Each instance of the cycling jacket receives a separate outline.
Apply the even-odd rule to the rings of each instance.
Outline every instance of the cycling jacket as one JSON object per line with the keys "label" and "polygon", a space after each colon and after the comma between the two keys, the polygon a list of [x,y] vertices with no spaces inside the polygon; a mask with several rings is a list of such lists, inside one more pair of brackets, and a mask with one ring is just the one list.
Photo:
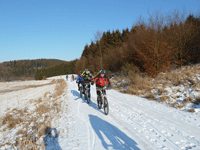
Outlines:
{"label": "cycling jacket", "polygon": [[82,76],[80,74],[77,79],[77,82],[82,81]]}
{"label": "cycling jacket", "polygon": [[97,87],[101,87],[105,86],[106,81],[109,86],[110,84],[109,80],[106,76],[102,77],[100,75],[96,77],[92,80],[92,82],[96,81],[96,85]]}

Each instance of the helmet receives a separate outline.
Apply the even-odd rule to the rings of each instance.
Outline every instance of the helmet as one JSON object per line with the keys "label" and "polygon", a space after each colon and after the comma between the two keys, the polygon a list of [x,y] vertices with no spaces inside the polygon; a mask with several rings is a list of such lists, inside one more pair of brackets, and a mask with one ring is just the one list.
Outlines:
{"label": "helmet", "polygon": [[89,70],[87,69],[85,69],[85,73],[88,74],[89,72]]}
{"label": "helmet", "polygon": [[79,73],[80,74],[82,74],[81,70]]}
{"label": "helmet", "polygon": [[103,70],[100,70],[100,74],[105,74],[106,73],[105,70],[101,69]]}

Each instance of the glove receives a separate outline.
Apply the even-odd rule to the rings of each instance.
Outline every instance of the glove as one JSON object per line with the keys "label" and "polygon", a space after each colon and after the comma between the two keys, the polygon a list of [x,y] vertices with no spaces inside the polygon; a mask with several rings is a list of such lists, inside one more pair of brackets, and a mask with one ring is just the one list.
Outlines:
{"label": "glove", "polygon": [[77,80],[76,83],[78,83]]}
{"label": "glove", "polygon": [[92,85],[95,83],[92,81],[91,84]]}

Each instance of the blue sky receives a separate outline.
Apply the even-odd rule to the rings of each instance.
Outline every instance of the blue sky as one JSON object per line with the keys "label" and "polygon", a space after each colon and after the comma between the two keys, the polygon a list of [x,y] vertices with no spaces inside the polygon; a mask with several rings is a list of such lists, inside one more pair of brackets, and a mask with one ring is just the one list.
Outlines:
{"label": "blue sky", "polygon": [[153,13],[155,9],[159,9],[163,12],[169,13],[169,11],[180,10],[180,13],[184,7],[188,12],[196,14],[200,9],[200,0],[122,0],[0,0],[0,62],[27,59],[39,59],[43,58],[50,59],[58,59],[68,61],[78,58],[79,59],[86,44],[89,45],[94,38],[94,34],[98,31],[105,32],[119,29],[121,31],[126,28],[131,29],[134,23],[142,16],[147,19],[148,17],[148,10]]}

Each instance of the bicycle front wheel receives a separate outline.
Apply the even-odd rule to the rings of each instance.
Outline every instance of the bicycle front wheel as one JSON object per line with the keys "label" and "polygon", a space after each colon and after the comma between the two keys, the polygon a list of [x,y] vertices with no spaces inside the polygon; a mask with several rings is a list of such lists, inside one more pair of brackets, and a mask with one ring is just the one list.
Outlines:
{"label": "bicycle front wheel", "polygon": [[87,97],[87,102],[89,105],[90,101],[90,97]]}
{"label": "bicycle front wheel", "polygon": [[82,98],[82,87],[80,87],[80,98]]}
{"label": "bicycle front wheel", "polygon": [[104,109],[105,115],[108,115],[109,111],[109,107],[108,102],[106,97],[104,97]]}
{"label": "bicycle front wheel", "polygon": [[101,109],[102,107],[102,102],[100,97],[98,96],[97,100],[98,104],[98,109]]}

